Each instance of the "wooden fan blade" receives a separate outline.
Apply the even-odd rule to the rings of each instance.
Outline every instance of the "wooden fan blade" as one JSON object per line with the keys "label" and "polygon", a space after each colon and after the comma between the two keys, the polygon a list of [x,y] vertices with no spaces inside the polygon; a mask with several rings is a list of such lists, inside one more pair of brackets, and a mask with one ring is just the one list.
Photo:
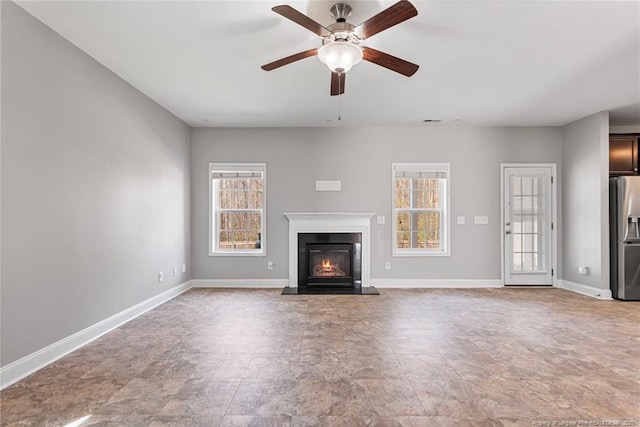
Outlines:
{"label": "wooden fan blade", "polygon": [[402,0],[372,17],[355,28],[354,32],[362,38],[368,38],[380,32],[407,20],[417,15],[418,13],[415,7],[408,0]]}
{"label": "wooden fan blade", "polygon": [[331,96],[334,96],[343,94],[345,90],[346,73],[340,73],[332,72],[331,81]]}
{"label": "wooden fan blade", "polygon": [[270,71],[283,66],[302,59],[312,56],[316,55],[318,49],[314,48],[306,51],[300,52],[296,54],[289,56],[265,65],[261,66],[262,69],[266,71]]}
{"label": "wooden fan blade", "polygon": [[418,70],[419,66],[404,60],[369,47],[363,47],[363,59],[409,77],[413,75]]}
{"label": "wooden fan blade", "polygon": [[317,22],[288,5],[280,5],[272,8],[273,11],[313,32],[322,37],[330,36],[333,33]]}

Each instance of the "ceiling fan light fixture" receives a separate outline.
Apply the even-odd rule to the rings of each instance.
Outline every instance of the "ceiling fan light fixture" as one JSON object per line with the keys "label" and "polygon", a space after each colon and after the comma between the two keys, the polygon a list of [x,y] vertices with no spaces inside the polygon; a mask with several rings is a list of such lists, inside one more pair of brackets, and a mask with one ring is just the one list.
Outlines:
{"label": "ceiling fan light fixture", "polygon": [[353,43],[344,41],[336,41],[325,44],[318,50],[317,55],[320,61],[327,65],[332,72],[341,73],[347,73],[352,67],[363,59],[363,54],[362,49]]}

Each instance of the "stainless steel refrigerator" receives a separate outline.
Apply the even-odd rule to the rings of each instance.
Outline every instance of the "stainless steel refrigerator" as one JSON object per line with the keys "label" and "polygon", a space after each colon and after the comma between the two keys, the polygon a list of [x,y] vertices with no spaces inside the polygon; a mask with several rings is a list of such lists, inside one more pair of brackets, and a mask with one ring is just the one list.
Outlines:
{"label": "stainless steel refrigerator", "polygon": [[621,176],[610,179],[610,218],[611,288],[613,297],[622,300],[640,300],[640,176]]}

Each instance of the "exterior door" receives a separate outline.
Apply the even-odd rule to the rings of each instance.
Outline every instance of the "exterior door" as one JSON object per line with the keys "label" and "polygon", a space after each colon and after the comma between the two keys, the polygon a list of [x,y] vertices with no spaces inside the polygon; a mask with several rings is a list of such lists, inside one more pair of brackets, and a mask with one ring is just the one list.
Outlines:
{"label": "exterior door", "polygon": [[553,239],[555,234],[553,230],[552,188],[553,170],[552,166],[504,167],[503,172],[503,194],[504,220],[503,224],[505,280],[505,285],[552,285],[553,281],[552,274],[553,263],[552,258]]}

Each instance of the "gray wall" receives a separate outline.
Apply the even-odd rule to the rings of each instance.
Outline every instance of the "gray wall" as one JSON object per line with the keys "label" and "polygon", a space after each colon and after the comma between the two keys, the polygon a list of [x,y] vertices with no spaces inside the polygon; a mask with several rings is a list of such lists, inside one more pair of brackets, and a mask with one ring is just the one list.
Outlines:
{"label": "gray wall", "polygon": [[640,133],[640,125],[632,125],[614,126],[610,125],[609,128],[609,132],[612,133]]}
{"label": "gray wall", "polygon": [[[11,2],[2,2],[2,215],[1,362],[3,366],[85,328],[189,279],[189,272],[173,279],[169,269],[190,261],[190,167],[188,137],[189,127]],[[157,271],[165,271],[165,282],[157,284]]]}
{"label": "gray wall", "polygon": [[[562,220],[563,226],[562,279],[592,287],[609,289],[608,205],[608,113],[602,112],[571,123],[562,128],[562,154],[563,162],[562,185]],[[578,266],[586,266],[590,268],[590,275],[578,275]]]}
{"label": "gray wall", "polygon": [[[561,133],[559,128],[495,128],[444,126],[438,125],[429,127],[254,129],[193,129],[192,134],[192,254],[194,279],[250,279],[265,278],[284,279],[288,277],[288,222],[282,213],[300,211],[372,211],[387,217],[386,225],[379,225],[372,220],[372,279],[500,279],[500,162],[540,162],[561,163]],[[451,162],[451,240],[451,257],[392,257],[392,228],[391,162]],[[208,257],[208,162],[267,162],[267,257]],[[315,193],[315,179],[342,179],[342,193]],[[488,215],[490,225],[473,225],[475,215]],[[466,225],[455,225],[455,218],[460,215],[466,216]],[[275,261],[274,271],[269,271],[266,267],[269,260]],[[384,270],[385,261],[392,261],[392,271]]]}

